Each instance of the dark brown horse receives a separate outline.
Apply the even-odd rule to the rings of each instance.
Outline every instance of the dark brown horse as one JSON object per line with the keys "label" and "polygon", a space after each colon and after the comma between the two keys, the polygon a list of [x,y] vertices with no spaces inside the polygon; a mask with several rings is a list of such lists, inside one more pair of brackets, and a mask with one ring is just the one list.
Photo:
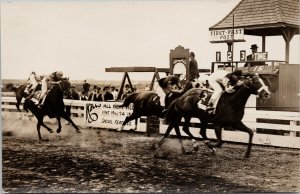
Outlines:
{"label": "dark brown horse", "polygon": [[64,101],[63,103],[64,92],[69,90],[70,86],[70,81],[69,83],[68,79],[64,79],[58,84],[54,84],[50,90],[49,91],[46,97],[43,105],[41,108],[36,105],[32,100],[28,99],[25,100],[24,105],[24,110],[26,111],[30,110],[38,120],[37,127],[38,134],[39,138],[39,140],[42,140],[40,129],[41,126],[45,127],[50,133],[53,133],[53,130],[44,124],[43,119],[45,115],[46,117],[46,115],[50,118],[56,118],[58,122],[59,127],[58,125],[57,133],[61,132],[62,125],[61,127],[60,117],[68,121],[76,130],[76,132],[80,133],[80,130],[76,124],[71,120],[70,116],[66,113],[65,108]]}
{"label": "dark brown horse", "polygon": [[216,108],[216,113],[213,115],[208,113],[204,110],[199,108],[198,104],[201,98],[205,97],[207,91],[202,89],[192,89],[188,91],[175,101],[169,106],[166,117],[166,121],[170,123],[164,137],[159,143],[160,146],[173,128],[174,128],[181,139],[179,128],[180,121],[183,117],[185,121],[183,129],[189,136],[193,136],[189,131],[190,121],[192,117],[196,117],[201,121],[200,134],[204,140],[208,140],[206,134],[206,130],[208,123],[213,123],[217,139],[217,143],[214,145],[207,143],[210,148],[217,147],[221,147],[223,143],[222,138],[222,127],[231,127],[237,130],[245,132],[249,134],[249,138],[247,150],[245,154],[246,158],[250,157],[251,149],[252,145],[253,131],[243,124],[242,120],[244,113],[246,103],[251,94],[256,95],[261,98],[266,99],[270,98],[270,93],[268,88],[258,74],[247,74],[243,80],[244,84],[237,89],[234,93],[228,93],[224,92],[221,97]]}
{"label": "dark brown horse", "polygon": [[[23,84],[18,87],[12,86],[9,88],[15,92],[16,102],[17,100],[16,106],[18,111],[21,112],[20,107],[21,102],[23,98],[25,98],[29,96],[29,94],[25,92],[24,91],[27,86],[27,84]],[[42,90],[41,89],[41,84],[38,84],[35,90],[36,91],[34,92]]]}

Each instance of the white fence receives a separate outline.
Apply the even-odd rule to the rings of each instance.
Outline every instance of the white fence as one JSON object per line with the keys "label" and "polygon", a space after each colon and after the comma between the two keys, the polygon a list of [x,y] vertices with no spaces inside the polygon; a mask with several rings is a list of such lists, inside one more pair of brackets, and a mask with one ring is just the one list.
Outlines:
{"label": "white fence", "polygon": [[[265,145],[294,148],[300,148],[300,112],[265,111],[254,110],[256,108],[246,108],[243,120],[244,123],[255,131],[253,142],[254,144]],[[87,126],[85,117],[86,105],[90,101],[64,100],[65,104],[71,106],[71,114],[74,122],[81,126]],[[28,119],[24,112],[21,113],[17,112],[15,105],[16,101],[14,97],[2,97],[2,118]],[[225,141],[238,142],[248,143],[248,133],[232,130],[223,130],[222,137]],[[196,127],[200,120],[193,118],[192,120],[192,125],[197,125],[194,127],[189,128],[194,136],[199,137],[199,127]],[[137,126],[137,131],[146,132],[147,124],[139,119]],[[160,120],[159,131],[161,134],[165,133],[167,126],[163,120]],[[208,128],[207,133],[209,138],[215,138],[214,130]],[[174,130],[170,133],[173,135],[175,134]],[[182,134],[185,136],[187,135],[181,130]],[[120,103],[118,102],[110,102],[113,103]]]}

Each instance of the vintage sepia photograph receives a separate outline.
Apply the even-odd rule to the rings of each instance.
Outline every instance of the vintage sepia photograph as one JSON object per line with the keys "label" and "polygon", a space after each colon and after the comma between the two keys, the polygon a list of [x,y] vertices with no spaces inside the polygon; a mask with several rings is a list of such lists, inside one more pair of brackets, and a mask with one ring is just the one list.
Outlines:
{"label": "vintage sepia photograph", "polygon": [[300,192],[300,9],[299,0],[100,0],[2,0],[0,4],[1,44],[1,119],[2,166],[1,171],[2,193],[267,193]]}

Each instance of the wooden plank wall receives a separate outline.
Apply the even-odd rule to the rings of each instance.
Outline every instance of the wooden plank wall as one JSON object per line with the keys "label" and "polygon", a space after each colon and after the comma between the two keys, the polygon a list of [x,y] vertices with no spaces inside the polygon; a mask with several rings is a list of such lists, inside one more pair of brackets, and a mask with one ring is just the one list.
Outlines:
{"label": "wooden plank wall", "polygon": [[275,103],[280,107],[292,107],[288,109],[286,110],[293,111],[299,111],[300,96],[298,96],[300,92],[300,65],[296,64],[280,64],[279,81],[279,90],[278,99]]}

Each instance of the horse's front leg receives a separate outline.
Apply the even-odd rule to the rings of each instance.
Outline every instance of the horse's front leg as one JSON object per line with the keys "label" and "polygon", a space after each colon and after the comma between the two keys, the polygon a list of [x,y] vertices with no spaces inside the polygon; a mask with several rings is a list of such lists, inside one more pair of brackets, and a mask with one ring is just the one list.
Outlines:
{"label": "horse's front leg", "polygon": [[180,132],[179,125],[175,125],[175,127],[174,125],[175,131],[177,135],[177,136],[179,139],[180,145],[181,143],[182,152],[185,153],[186,153],[183,145],[183,140]]}
{"label": "horse's front leg", "polygon": [[184,118],[185,120],[182,130],[183,128],[183,130],[192,140],[196,140],[196,139],[192,134],[189,129],[189,128],[191,117],[186,117]]}
{"label": "horse's front leg", "polygon": [[21,102],[22,98],[21,96],[21,98],[17,97],[16,99],[17,101],[16,106],[18,111],[21,112],[20,107]]}
{"label": "horse's front leg", "polygon": [[199,145],[197,145],[197,141],[195,140],[197,140],[192,134],[189,129],[189,128],[191,117],[185,117],[185,121],[182,130],[183,128],[183,130],[192,140],[193,144],[193,148],[196,152],[199,148]]}
{"label": "horse's front leg", "polygon": [[53,133],[53,130],[44,124],[43,120],[38,120],[37,126],[37,130],[39,138],[39,140],[43,140],[41,136],[40,129],[41,126],[45,127],[50,133]]}
{"label": "horse's front leg", "polygon": [[158,143],[157,144],[159,148],[163,143],[166,137],[167,138],[168,137],[171,131],[174,127],[174,124],[172,123],[170,123],[164,135]]}
{"label": "horse's front leg", "polygon": [[57,133],[60,133],[61,131],[61,127],[62,129],[61,125],[61,121],[60,117],[57,117],[58,125]]}
{"label": "horse's front leg", "polygon": [[133,112],[130,116],[127,116],[122,124],[117,130],[117,131],[121,131],[125,128],[124,127],[129,121],[139,118],[139,115]]}
{"label": "horse's front leg", "polygon": [[217,143],[213,146],[220,148],[223,144],[224,142],[222,140],[222,126],[218,125],[215,125],[214,128],[215,128],[215,132],[217,140]]}
{"label": "horse's front leg", "polygon": [[[61,117],[66,120],[70,123],[71,123],[71,125],[75,128],[77,133],[81,133],[80,129],[79,128],[73,121],[67,113],[63,113],[62,112]],[[59,123],[60,125],[60,120]],[[58,119],[59,121],[59,118]]]}
{"label": "horse's front leg", "polygon": [[249,158],[251,153],[252,143],[254,133],[253,130],[244,125],[242,122],[238,122],[240,123],[237,123],[231,126],[237,130],[245,132],[249,134],[249,138],[248,145],[245,155],[245,158]]}

